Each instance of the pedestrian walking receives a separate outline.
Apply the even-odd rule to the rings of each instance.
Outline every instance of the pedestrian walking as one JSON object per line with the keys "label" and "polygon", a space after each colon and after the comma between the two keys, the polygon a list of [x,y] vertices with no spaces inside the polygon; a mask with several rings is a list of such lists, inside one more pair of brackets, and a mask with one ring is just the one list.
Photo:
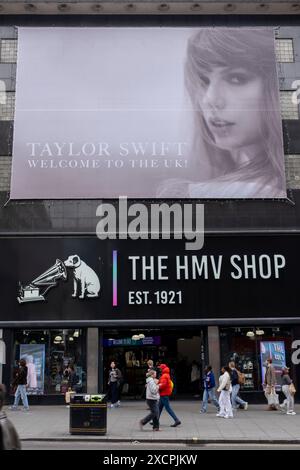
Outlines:
{"label": "pedestrian walking", "polygon": [[170,405],[169,398],[172,393],[172,383],[170,375],[170,371],[169,367],[165,364],[160,365],[161,372],[161,376],[159,380],[159,391],[160,395],[159,410],[159,417],[164,407],[168,413],[174,420],[174,422],[170,427],[176,427],[182,423],[177,417]]}
{"label": "pedestrian walking", "polygon": [[12,407],[10,409],[14,411],[18,409],[19,402],[20,398],[21,397],[23,404],[23,410],[25,411],[29,411],[29,407],[27,395],[26,391],[27,379],[27,368],[25,359],[21,359],[19,362],[19,367],[16,373],[15,377],[14,382],[17,388],[16,389],[14,403]]}
{"label": "pedestrian walking", "polygon": [[221,370],[222,374],[219,379],[219,386],[217,391],[220,392],[219,403],[220,407],[220,411],[216,416],[224,418],[233,418],[232,403],[231,405],[230,395],[232,391],[230,369],[228,366],[224,366]]}
{"label": "pedestrian walking", "polygon": [[219,404],[219,403],[216,397],[215,392],[215,377],[211,366],[209,365],[204,369],[203,388],[204,388],[203,395],[203,399],[202,404],[201,413],[205,413],[207,410],[208,400],[209,400],[216,406],[218,413],[220,409]]}
{"label": "pedestrian walking", "polygon": [[275,369],[272,363],[272,358],[268,358],[266,362],[266,368],[264,382],[264,386],[265,396],[268,402],[268,410],[270,411],[279,409],[278,408],[279,402],[279,398],[276,392],[276,376]]}
{"label": "pedestrian walking", "polygon": [[150,369],[147,374],[146,383],[146,398],[147,406],[149,407],[150,413],[140,421],[140,427],[142,430],[144,425],[151,421],[153,427],[153,431],[159,431],[159,402],[160,398],[158,381],[156,377],[157,375],[155,369]]}
{"label": "pedestrian walking", "polygon": [[289,368],[287,367],[283,367],[282,372],[282,391],[284,394],[286,398],[282,404],[281,403],[280,407],[284,412],[286,409],[286,414],[289,415],[296,415],[296,412],[294,410],[294,394],[296,391],[291,378],[289,374]]}
{"label": "pedestrian walking", "polygon": [[121,386],[122,374],[120,370],[116,367],[116,364],[113,360],[110,365],[109,378],[108,382],[109,390],[109,394],[111,399],[111,403],[110,407],[112,408],[121,406],[120,405],[120,390]]}
{"label": "pedestrian walking", "polygon": [[239,405],[243,406],[244,410],[248,410],[248,402],[247,402],[243,400],[238,396],[240,389],[240,378],[243,374],[240,373],[237,369],[235,365],[235,362],[231,361],[230,363],[229,361],[229,367],[231,371],[231,378],[232,390],[231,399],[232,407],[235,411],[237,409]]}
{"label": "pedestrian walking", "polygon": [[7,417],[6,413],[2,410],[4,403],[5,398],[6,390],[4,385],[0,384],[0,451],[5,450],[21,450],[21,445],[19,437],[17,431],[12,423]]}

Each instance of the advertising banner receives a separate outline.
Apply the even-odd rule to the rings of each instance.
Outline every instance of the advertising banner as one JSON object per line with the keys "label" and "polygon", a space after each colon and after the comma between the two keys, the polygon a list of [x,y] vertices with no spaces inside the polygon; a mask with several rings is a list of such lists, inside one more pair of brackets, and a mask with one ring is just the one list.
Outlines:
{"label": "advertising banner", "polygon": [[44,395],[44,383],[45,361],[45,344],[20,344],[20,359],[24,358],[26,361],[26,365],[28,370],[27,375],[27,395]]}
{"label": "advertising banner", "polygon": [[260,345],[261,367],[262,383],[264,383],[265,376],[266,370],[266,363],[267,359],[272,359],[272,365],[274,366],[276,375],[277,389],[281,389],[281,376],[282,368],[286,366],[285,345],[283,341],[275,341],[273,342],[261,342]]}
{"label": "advertising banner", "polygon": [[269,28],[41,28],[18,28],[18,50],[16,104],[14,130],[11,199],[113,198],[124,196],[133,198],[286,198],[281,120],[279,109],[279,92],[274,47],[274,30]]}

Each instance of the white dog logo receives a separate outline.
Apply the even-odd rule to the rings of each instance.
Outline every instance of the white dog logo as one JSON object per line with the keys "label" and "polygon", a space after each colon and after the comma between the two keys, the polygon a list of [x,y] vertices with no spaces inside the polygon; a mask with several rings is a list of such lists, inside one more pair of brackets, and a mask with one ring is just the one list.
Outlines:
{"label": "white dog logo", "polygon": [[100,289],[100,282],[98,277],[94,270],[90,267],[83,261],[82,261],[78,255],[71,255],[64,263],[66,267],[74,269],[73,274],[74,291],[71,297],[76,297],[78,292],[78,283],[80,286],[80,293],[79,298],[82,299],[86,296],[90,298],[94,297],[98,297]]}

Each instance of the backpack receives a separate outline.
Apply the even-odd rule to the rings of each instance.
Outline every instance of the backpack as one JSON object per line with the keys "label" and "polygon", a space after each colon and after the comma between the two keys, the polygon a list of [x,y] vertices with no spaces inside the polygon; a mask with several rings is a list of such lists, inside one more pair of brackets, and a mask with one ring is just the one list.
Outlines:
{"label": "backpack", "polygon": [[238,382],[240,385],[244,385],[245,383],[245,374],[237,370],[238,378]]}

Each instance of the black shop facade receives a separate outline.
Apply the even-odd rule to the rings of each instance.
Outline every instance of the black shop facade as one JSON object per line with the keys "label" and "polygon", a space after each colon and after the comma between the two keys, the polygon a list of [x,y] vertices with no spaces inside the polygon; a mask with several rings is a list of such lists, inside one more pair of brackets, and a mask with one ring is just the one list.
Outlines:
{"label": "black shop facade", "polygon": [[245,383],[242,388],[243,395],[251,402],[263,401],[262,384],[266,358],[272,357],[280,384],[280,371],[284,364],[290,367],[295,383],[300,385],[297,350],[300,346],[300,299],[298,293],[299,235],[228,234],[224,235],[207,235],[202,249],[198,251],[187,251],[183,240],[102,240],[89,236],[67,237],[18,237],[2,238],[0,245],[2,264],[0,276],[1,305],[0,326],[2,333],[2,380],[12,393],[11,384],[16,363],[21,357],[25,358],[31,372],[28,385],[29,400],[33,404],[63,403],[68,384],[63,371],[70,365],[75,366],[77,381],[74,389],[79,393],[94,393],[106,391],[109,366],[113,360],[123,372],[122,399],[137,400],[142,399],[148,359],[170,366],[175,385],[174,398],[197,399],[201,392],[201,381],[205,365],[211,364],[218,377],[221,367],[233,359],[245,376]]}

